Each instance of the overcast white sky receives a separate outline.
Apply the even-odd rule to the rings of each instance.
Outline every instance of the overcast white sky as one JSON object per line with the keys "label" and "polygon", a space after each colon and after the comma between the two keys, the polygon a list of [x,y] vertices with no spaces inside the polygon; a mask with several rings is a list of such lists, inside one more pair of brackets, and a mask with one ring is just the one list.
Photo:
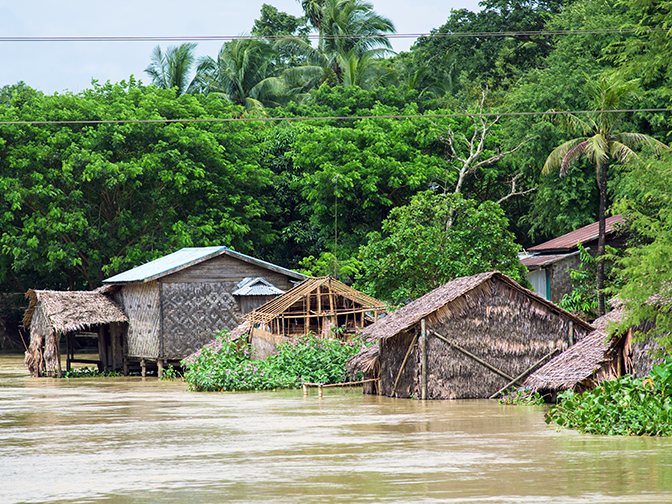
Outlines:
{"label": "overcast white sky", "polygon": [[[298,0],[192,0],[188,1],[166,0],[0,0],[0,37],[17,36],[182,36],[237,35],[249,32],[264,2],[270,4],[281,10],[297,16],[302,13]],[[143,73],[149,62],[152,49],[158,44],[165,48],[178,42],[0,42],[0,87],[23,80],[29,85],[48,94],[67,90],[77,92],[89,87],[92,79],[117,82],[132,75],[148,84],[150,79]],[[445,23],[451,9],[467,8],[473,11],[478,10],[478,0],[373,0],[375,11],[393,20],[398,33],[425,33]],[[199,42],[198,55],[216,55],[223,42]],[[408,50],[414,39],[393,39],[395,51]]]}

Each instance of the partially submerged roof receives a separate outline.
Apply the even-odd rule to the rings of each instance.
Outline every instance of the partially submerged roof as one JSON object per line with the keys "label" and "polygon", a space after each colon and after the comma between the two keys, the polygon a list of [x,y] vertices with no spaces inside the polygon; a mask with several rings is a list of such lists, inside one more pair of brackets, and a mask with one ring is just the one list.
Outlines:
{"label": "partially submerged roof", "polygon": [[589,330],[593,328],[589,324],[535,293],[523,287],[507,276],[499,272],[493,271],[470,276],[457,278],[430,292],[370,325],[362,330],[363,336],[374,337],[378,339],[386,339],[407,330],[432,313],[462,297],[467,296],[482,285],[492,280],[504,282],[510,287],[522,293],[550,310],[571,320]]}
{"label": "partially submerged roof", "polygon": [[608,358],[608,355],[612,350],[617,339],[609,338],[607,327],[610,322],[619,322],[624,314],[622,308],[618,308],[597,319],[592,324],[597,328],[587,336],[564,352],[543,366],[527,378],[523,385],[530,387],[534,390],[569,390],[579,383],[591,377]]}
{"label": "partially submerged roof", "polygon": [[[566,234],[530,248],[528,250],[534,252],[551,252],[570,251],[576,248],[579,242],[583,244],[597,239],[599,234],[599,221],[588,225]],[[609,234],[615,231],[615,225],[624,220],[623,215],[615,215],[606,219],[605,224],[605,233]]]}
{"label": "partially submerged roof", "polygon": [[232,293],[235,296],[276,296],[286,292],[276,287],[268,281],[260,277],[252,277],[254,278],[247,277],[240,282]]}
{"label": "partially submerged roof", "polygon": [[[264,323],[284,313],[297,302],[307,295],[319,289],[326,289],[326,291],[346,298],[357,304],[360,310],[384,312],[386,308],[384,303],[374,298],[352,288],[329,276],[324,277],[308,278],[280,296],[268,302],[245,315],[244,319],[258,323]],[[328,307],[324,306],[325,312]]]}
{"label": "partially submerged roof", "polygon": [[579,251],[560,254],[540,255],[527,255],[520,258],[520,262],[524,265],[531,271],[548,266],[569,257],[579,254]]}
{"label": "partially submerged roof", "polygon": [[92,291],[68,291],[34,290],[30,289],[25,296],[31,300],[22,321],[25,327],[29,327],[38,304],[41,304],[44,313],[55,332],[61,334],[86,329],[96,325],[118,322],[129,322],[119,305],[105,294],[103,288]]}
{"label": "partially submerged roof", "polygon": [[296,280],[304,280],[306,276],[296,272],[250,256],[236,252],[224,246],[215,246],[211,247],[196,247],[184,248],[175,252],[104,280],[104,284],[120,284],[140,282],[149,282],[177,272],[200,263],[222,255],[227,255],[235,258],[285,275]]}

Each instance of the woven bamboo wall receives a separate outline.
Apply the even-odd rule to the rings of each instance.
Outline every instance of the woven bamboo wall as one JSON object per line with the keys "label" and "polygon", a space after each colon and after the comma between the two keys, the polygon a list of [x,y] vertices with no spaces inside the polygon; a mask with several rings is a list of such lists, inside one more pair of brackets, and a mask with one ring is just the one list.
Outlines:
{"label": "woven bamboo wall", "polygon": [[200,282],[196,283],[167,283],[162,285],[163,339],[163,357],[167,359],[182,359],[201,348],[214,339],[215,332],[234,329],[242,320],[239,307],[231,293],[235,289],[238,282]]}
{"label": "woven bamboo wall", "polygon": [[160,314],[159,289],[157,281],[123,286],[121,293],[117,298],[129,319],[129,324],[127,338],[127,356],[135,358],[146,358],[155,359],[160,356]]}
{"label": "woven bamboo wall", "polygon": [[[479,295],[468,296],[459,300],[462,304],[458,309],[440,309],[427,317],[428,329],[432,329],[510,376],[514,377],[525,371],[537,361],[556,348],[563,350],[569,346],[570,320],[551,312],[542,305],[497,281]],[[506,380],[430,334],[427,338],[427,368],[428,399],[487,398],[506,384]],[[389,396],[410,341],[410,336],[401,334],[386,341],[381,346],[381,392]],[[416,342],[396,391],[396,397],[420,397],[420,353]],[[574,326],[575,340],[585,337],[585,329]]]}

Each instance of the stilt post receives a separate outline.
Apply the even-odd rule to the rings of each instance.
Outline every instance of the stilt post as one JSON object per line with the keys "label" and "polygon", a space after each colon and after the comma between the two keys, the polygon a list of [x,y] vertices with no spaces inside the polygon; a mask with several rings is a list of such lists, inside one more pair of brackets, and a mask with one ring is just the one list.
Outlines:
{"label": "stilt post", "polygon": [[423,317],[421,320],[421,335],[420,339],[421,359],[421,399],[426,401],[427,397],[427,364],[426,341],[426,337],[427,333],[426,328],[426,321]]}

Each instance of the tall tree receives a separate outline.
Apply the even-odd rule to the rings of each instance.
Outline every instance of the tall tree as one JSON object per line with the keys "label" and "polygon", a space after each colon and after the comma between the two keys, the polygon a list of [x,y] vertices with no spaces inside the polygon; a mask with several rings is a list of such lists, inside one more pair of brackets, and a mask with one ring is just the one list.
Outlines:
{"label": "tall tree", "polygon": [[177,95],[202,91],[202,83],[203,67],[199,65],[193,78],[190,77],[196,60],[195,53],[197,43],[185,43],[179,46],[169,46],[164,53],[158,44],[151,54],[151,64],[144,70],[152,79],[152,83],[163,89],[177,88]]}
{"label": "tall tree", "polygon": [[583,119],[573,114],[565,114],[553,116],[563,130],[570,134],[579,135],[555,148],[547,158],[542,172],[546,174],[555,169],[560,168],[560,175],[565,175],[572,164],[584,157],[596,165],[596,178],[599,194],[598,230],[599,234],[598,240],[596,285],[598,290],[598,312],[600,316],[605,313],[604,292],[604,266],[605,242],[605,217],[607,201],[607,192],[608,170],[610,162],[627,162],[637,158],[634,148],[647,144],[656,154],[669,147],[650,136],[638,133],[617,132],[620,116],[612,111],[624,108],[638,96],[638,83],[635,79],[625,82],[614,76],[604,75],[588,81],[586,89],[593,110],[600,111],[589,115]]}
{"label": "tall tree", "polygon": [[218,94],[235,104],[242,105],[249,110],[278,105],[286,93],[286,88],[284,82],[272,73],[271,66],[276,53],[272,46],[264,41],[252,39],[237,39],[223,44],[216,60],[209,58],[203,65],[205,73],[204,80],[209,94]]}

